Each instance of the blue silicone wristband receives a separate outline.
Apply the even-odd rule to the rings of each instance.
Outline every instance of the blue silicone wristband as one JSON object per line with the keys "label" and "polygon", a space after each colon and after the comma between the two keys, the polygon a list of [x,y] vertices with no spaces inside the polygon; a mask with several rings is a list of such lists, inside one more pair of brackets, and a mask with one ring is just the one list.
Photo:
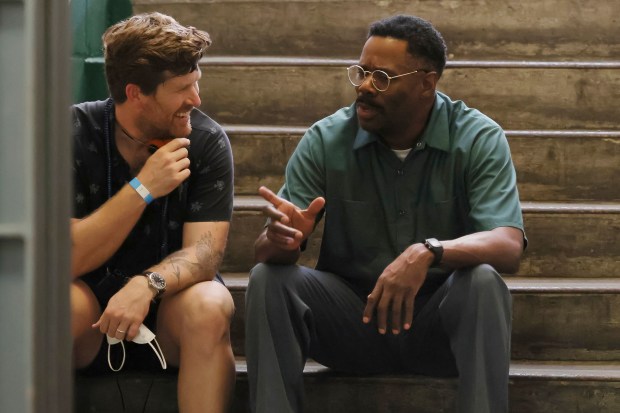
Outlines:
{"label": "blue silicone wristband", "polygon": [[148,190],[138,179],[139,178],[133,178],[129,183],[132,188],[135,189],[138,194],[143,198],[147,205],[151,203],[154,199]]}

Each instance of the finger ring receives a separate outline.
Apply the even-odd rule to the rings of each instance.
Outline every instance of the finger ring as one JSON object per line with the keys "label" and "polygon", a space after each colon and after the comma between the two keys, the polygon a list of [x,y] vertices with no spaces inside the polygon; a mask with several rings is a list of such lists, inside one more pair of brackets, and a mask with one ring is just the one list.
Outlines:
{"label": "finger ring", "polygon": [[118,329],[116,331],[120,333],[124,333],[126,332]]}

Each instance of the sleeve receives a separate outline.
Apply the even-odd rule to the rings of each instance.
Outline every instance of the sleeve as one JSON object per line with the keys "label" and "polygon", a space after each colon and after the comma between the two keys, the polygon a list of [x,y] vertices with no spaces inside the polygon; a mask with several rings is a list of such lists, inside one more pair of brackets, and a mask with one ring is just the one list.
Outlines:
{"label": "sleeve", "polygon": [[232,217],[234,192],[234,180],[233,157],[230,143],[226,133],[220,128],[212,128],[212,133],[205,133],[198,139],[192,140],[190,150],[192,151],[190,159],[191,164],[185,218],[185,222],[230,221]]}
{"label": "sleeve", "polygon": [[87,153],[84,147],[83,131],[84,129],[83,120],[79,117],[78,112],[74,106],[71,111],[73,130],[73,156],[72,163],[73,185],[73,205],[72,218],[83,218],[90,213],[88,198],[89,193],[87,179],[87,171],[85,167],[87,164]]}
{"label": "sleeve", "polygon": [[306,209],[315,198],[325,196],[325,186],[324,148],[321,130],[315,125],[306,132],[288,162],[285,172],[285,183],[277,195],[291,202],[302,209]]}
{"label": "sleeve", "polygon": [[470,153],[467,177],[467,189],[470,206],[470,211],[469,215],[475,231],[484,231],[504,226],[515,227],[523,231],[524,227],[517,186],[515,169],[513,165],[507,140],[503,131],[498,127],[490,127],[483,130],[473,142]]}

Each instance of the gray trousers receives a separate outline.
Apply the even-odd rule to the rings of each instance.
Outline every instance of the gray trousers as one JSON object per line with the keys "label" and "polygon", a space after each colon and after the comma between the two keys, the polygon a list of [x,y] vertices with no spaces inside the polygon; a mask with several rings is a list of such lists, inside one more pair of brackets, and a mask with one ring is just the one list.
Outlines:
{"label": "gray trousers", "polygon": [[303,370],[307,357],[335,370],[354,373],[410,373],[437,377],[458,376],[457,411],[465,413],[508,413],[508,382],[512,302],[511,295],[501,277],[491,266],[483,265],[456,271],[435,291],[424,297],[416,297],[414,320],[410,330],[396,335],[391,334],[390,323],[386,335],[378,334],[376,323],[362,324],[362,313],[367,301],[339,276],[299,266],[283,266],[260,264],[252,269],[246,296],[246,351],[251,409],[257,413],[303,412]]}

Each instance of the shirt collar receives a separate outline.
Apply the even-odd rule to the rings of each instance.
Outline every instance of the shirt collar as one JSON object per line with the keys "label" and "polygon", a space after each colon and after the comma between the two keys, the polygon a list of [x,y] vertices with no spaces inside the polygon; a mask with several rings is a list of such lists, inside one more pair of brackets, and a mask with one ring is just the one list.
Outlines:
{"label": "shirt collar", "polygon": [[448,97],[440,92],[436,92],[435,102],[429,119],[426,127],[420,138],[420,142],[424,145],[427,145],[434,148],[445,151],[449,151],[449,123],[448,108],[446,104]]}
{"label": "shirt collar", "polygon": [[[436,96],[433,108],[427,125],[420,138],[421,144],[445,151],[449,151],[449,121],[447,105],[445,101],[450,98],[440,92],[436,92]],[[353,149],[356,150],[374,142],[380,141],[378,136],[367,131],[358,126],[356,137],[354,142]],[[355,115],[355,102],[352,106]]]}

